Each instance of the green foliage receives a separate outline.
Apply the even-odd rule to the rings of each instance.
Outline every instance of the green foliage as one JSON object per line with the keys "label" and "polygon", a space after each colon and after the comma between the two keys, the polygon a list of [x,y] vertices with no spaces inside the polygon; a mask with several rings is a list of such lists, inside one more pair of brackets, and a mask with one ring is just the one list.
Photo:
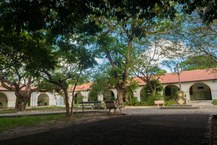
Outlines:
{"label": "green foliage", "polygon": [[217,67],[216,61],[212,58],[206,55],[197,55],[195,56],[190,56],[184,61],[180,63],[181,68],[184,70],[193,70],[200,69],[215,68]]}
{"label": "green foliage", "polygon": [[145,96],[151,96],[153,92],[152,91],[151,87],[156,89],[154,90],[156,95],[158,96],[158,95],[163,89],[163,87],[159,80],[156,80],[154,79],[149,81],[150,85],[150,87],[147,83],[144,87],[144,92],[143,92]]}
{"label": "green foliage", "polygon": [[[97,101],[98,91],[98,90],[92,88],[92,89],[89,93],[88,100],[93,101]],[[94,86],[94,88],[95,88],[95,87]]]}
{"label": "green foliage", "polygon": [[128,81],[131,83],[127,86],[126,90],[126,94],[127,92],[125,100],[126,99],[129,103],[129,105],[132,105],[138,102],[136,96],[135,98],[133,93],[135,89],[136,90],[137,89],[139,85],[138,86],[138,82],[136,82],[136,81],[132,79],[133,80]]}
{"label": "green foliage", "polygon": [[97,100],[97,96],[101,94],[103,94],[104,90],[105,92],[109,86],[108,78],[106,77],[102,74],[96,74],[94,79],[94,83],[92,85],[92,90],[90,92],[89,96],[91,100]]}
{"label": "green foliage", "polygon": [[212,102],[213,105],[217,105],[217,100],[214,99]]}
{"label": "green foliage", "polygon": [[165,101],[165,106],[168,106],[173,105],[178,103],[174,100],[169,100]]}
{"label": "green foliage", "polygon": [[62,114],[58,115],[50,115],[34,116],[18,117],[1,118],[0,121],[0,132],[7,130],[11,128],[25,126],[37,125],[37,124],[50,121],[53,120],[59,120],[64,118],[65,116]]}
{"label": "green foliage", "polygon": [[139,102],[136,97],[133,97],[131,100],[131,104],[134,105],[135,105]]}
{"label": "green foliage", "polygon": [[174,101],[177,100],[179,91],[177,88],[172,88],[171,93],[171,95],[170,96],[166,96],[165,94],[164,99],[165,101],[174,100]]}

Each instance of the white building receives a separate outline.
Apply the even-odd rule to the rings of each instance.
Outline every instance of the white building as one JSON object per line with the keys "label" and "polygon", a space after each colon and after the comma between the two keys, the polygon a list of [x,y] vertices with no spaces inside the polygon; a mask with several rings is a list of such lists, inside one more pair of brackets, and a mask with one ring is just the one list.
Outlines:
{"label": "white building", "polygon": [[[180,77],[181,87],[184,92],[188,104],[189,103],[200,100],[200,101],[207,100],[213,100],[217,99],[217,72],[210,70],[193,70],[191,71],[185,71],[181,72]],[[57,94],[46,92],[47,93],[41,92],[33,92],[30,101],[28,105],[32,107],[43,106],[60,106],[64,105],[64,98]],[[169,97],[174,89],[178,89],[179,85],[179,80],[177,74],[173,73],[168,73],[162,76],[161,76],[159,80],[163,84],[164,90],[162,93]],[[0,86],[0,108],[4,107],[15,107],[15,103],[16,99],[15,93],[4,88]],[[89,83],[77,86],[75,92],[75,103],[82,101],[88,101],[91,89],[92,83]],[[139,101],[143,101],[145,96],[141,93],[143,88],[144,88],[145,84],[142,80],[138,78],[133,78],[139,83],[139,87],[134,91],[134,95],[137,99]],[[109,89],[102,94],[97,96],[98,101],[103,101],[109,97],[116,97],[118,92],[114,89]],[[72,92],[69,87],[69,97],[72,97]]]}
{"label": "white building", "polygon": [[[160,77],[159,81],[163,84],[164,90],[162,93],[167,96],[171,95],[173,89],[179,89],[179,83],[182,83],[181,84],[181,90],[184,91],[185,96],[187,101],[187,103],[189,103],[200,100],[200,101],[207,100],[213,100],[217,99],[217,72],[214,70],[208,69],[210,70],[198,70],[184,71],[180,73],[180,82],[179,82],[178,75],[175,73],[168,73]],[[91,90],[91,83],[81,85],[77,87],[76,92],[76,97],[85,98],[85,100],[88,100],[88,96]],[[134,96],[137,97],[137,101],[141,101],[147,96],[143,96],[142,91],[145,85],[145,82],[138,78],[133,78],[138,82],[139,86],[134,92]],[[98,101],[103,101],[105,97],[111,96],[116,97],[118,92],[114,89],[109,89],[111,90],[107,90],[104,94],[98,96]]]}
{"label": "white building", "polygon": [[[31,95],[30,102],[29,100],[28,106],[34,107],[41,106],[60,106],[64,105],[64,98],[59,95],[47,92],[33,92]],[[2,87],[0,87],[0,108],[14,108],[15,106],[16,98],[15,93],[14,91],[10,91]]]}

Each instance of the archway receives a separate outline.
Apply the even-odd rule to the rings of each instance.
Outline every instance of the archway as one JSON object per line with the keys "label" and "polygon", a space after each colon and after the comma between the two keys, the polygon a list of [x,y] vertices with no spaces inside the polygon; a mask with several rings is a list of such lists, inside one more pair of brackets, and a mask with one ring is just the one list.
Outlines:
{"label": "archway", "polygon": [[177,94],[176,94],[179,90],[179,88],[177,86],[173,85],[169,85],[165,87],[164,91],[165,99],[168,100],[175,100],[177,98]]}
{"label": "archway", "polygon": [[8,102],[7,97],[4,93],[0,93],[0,108],[6,108],[8,106]]}
{"label": "archway", "polygon": [[113,91],[109,90],[105,90],[103,93],[103,99],[104,101],[111,100],[115,100],[115,96]]}
{"label": "archway", "polygon": [[78,103],[83,101],[83,97],[85,97],[79,92],[77,92],[74,96],[74,104],[80,104]]}
{"label": "archway", "polygon": [[40,94],[38,97],[38,103],[37,101],[38,106],[48,106],[49,104],[49,96],[46,94]]}
{"label": "archway", "polygon": [[211,90],[210,90],[209,86],[203,83],[197,83],[191,86],[189,91],[190,93],[190,99],[193,100],[211,100],[212,98],[211,94]]}

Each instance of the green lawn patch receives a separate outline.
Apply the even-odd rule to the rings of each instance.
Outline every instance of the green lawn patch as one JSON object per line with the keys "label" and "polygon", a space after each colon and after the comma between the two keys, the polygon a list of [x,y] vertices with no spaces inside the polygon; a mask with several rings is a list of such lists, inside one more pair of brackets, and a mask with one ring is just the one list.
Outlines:
{"label": "green lawn patch", "polygon": [[217,100],[216,99],[212,101],[213,106],[214,105],[217,105]]}
{"label": "green lawn patch", "polygon": [[0,132],[7,130],[11,128],[19,127],[24,126],[29,126],[36,125],[42,123],[48,122],[54,120],[60,120],[65,118],[65,114],[57,114],[55,115],[47,115],[31,116],[14,117],[4,117],[0,118]]}
{"label": "green lawn patch", "polygon": [[[41,106],[43,107],[28,108],[25,110],[23,111],[25,112],[40,111],[45,112],[60,111],[65,111],[65,107],[61,106],[46,106],[48,107]],[[10,108],[6,108],[4,109],[0,109],[0,114],[17,113],[17,110],[15,109]]]}
{"label": "green lawn patch", "polygon": [[24,111],[65,111],[65,107],[61,106],[48,106],[46,107],[42,106],[44,107],[41,107],[29,108]]}
{"label": "green lawn patch", "polygon": [[15,113],[18,111],[14,109],[1,109],[0,112],[0,114]]}

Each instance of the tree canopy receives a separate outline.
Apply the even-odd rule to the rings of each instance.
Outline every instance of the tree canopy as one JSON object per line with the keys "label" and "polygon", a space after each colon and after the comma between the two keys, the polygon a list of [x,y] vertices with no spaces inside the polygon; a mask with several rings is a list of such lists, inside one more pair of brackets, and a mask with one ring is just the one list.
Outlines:
{"label": "tree canopy", "polygon": [[[178,56],[177,50],[183,49],[177,45],[182,46],[190,50],[192,55],[196,55],[192,51],[200,54],[196,56],[186,56],[184,64],[189,66],[185,69],[192,69],[189,63],[194,63],[197,67],[202,66],[193,59],[203,60],[202,56],[209,56],[211,62],[216,61],[216,35],[216,20],[217,16],[216,7],[217,3],[211,0],[206,1],[190,0],[171,0],[167,1],[163,0],[138,0],[134,1],[124,0],[48,0],[18,0],[14,1],[10,0],[5,0],[0,2],[0,79],[19,79],[19,77],[12,78],[14,73],[19,72],[24,76],[30,76],[34,78],[42,77],[46,80],[58,85],[61,89],[66,91],[70,82],[77,82],[77,79],[82,71],[96,64],[95,57],[103,58],[109,65],[107,74],[110,80],[111,86],[117,90],[118,94],[118,102],[122,104],[123,99],[126,95],[128,90],[127,86],[129,79],[132,75],[132,68],[138,65],[137,70],[145,76],[148,81],[147,76],[162,74],[159,68],[159,63],[157,60],[162,59],[164,56],[157,58],[152,57],[153,52],[148,51],[153,42],[157,43],[162,49],[162,51],[156,50],[156,54],[161,52],[169,58]],[[142,52],[148,52],[146,56],[142,58]],[[167,45],[166,42],[172,42],[172,46]],[[202,18],[206,25],[199,20]],[[175,52],[175,55],[171,56],[171,52]],[[146,70],[140,71],[141,67]],[[73,78],[75,81],[68,81]]]}

